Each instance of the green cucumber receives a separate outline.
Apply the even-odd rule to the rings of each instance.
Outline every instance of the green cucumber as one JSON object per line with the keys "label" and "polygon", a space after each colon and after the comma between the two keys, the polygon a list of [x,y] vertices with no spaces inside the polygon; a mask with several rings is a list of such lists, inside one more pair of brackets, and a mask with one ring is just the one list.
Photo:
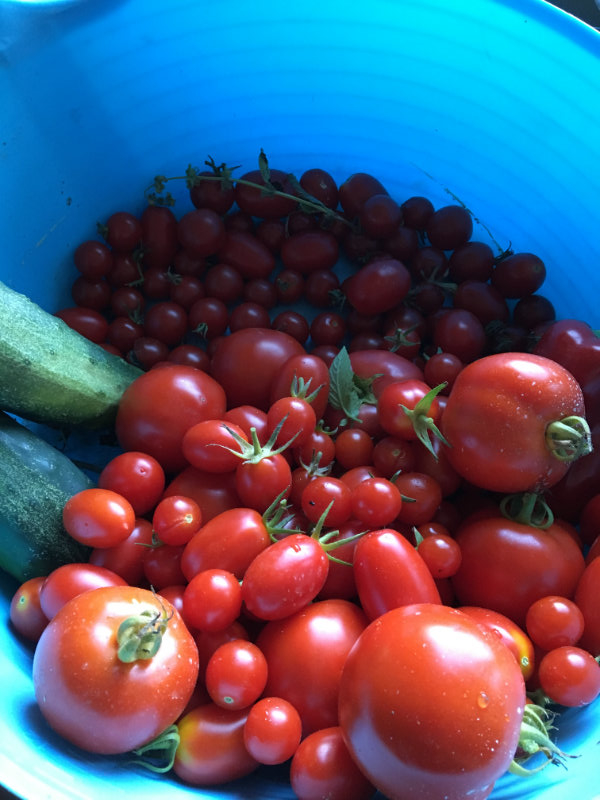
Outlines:
{"label": "green cucumber", "polygon": [[76,542],[65,530],[62,523],[62,511],[65,503],[73,494],[93,486],[93,482],[65,455],[6,414],[0,413],[0,567],[21,582],[33,577],[44,576],[63,563],[87,561],[90,550]]}
{"label": "green cucumber", "polygon": [[0,408],[22,418],[56,427],[68,427],[101,428],[114,422],[120,398],[125,390],[135,378],[142,374],[140,370],[123,359],[110,353],[73,330],[60,319],[45,311],[31,300],[0,282]]}

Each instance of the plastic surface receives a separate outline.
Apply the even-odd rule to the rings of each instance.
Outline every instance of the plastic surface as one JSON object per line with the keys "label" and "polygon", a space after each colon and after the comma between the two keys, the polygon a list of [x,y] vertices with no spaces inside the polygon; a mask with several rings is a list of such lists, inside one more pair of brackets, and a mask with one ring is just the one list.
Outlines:
{"label": "plastic surface", "polygon": [[[187,0],[89,0],[35,3],[0,0],[0,180],[2,194],[0,278],[51,310],[70,302],[69,287],[73,277],[72,250],[82,239],[95,236],[95,223],[116,210],[142,210],[143,192],[156,174],[181,175],[189,163],[200,166],[207,156],[251,169],[262,146],[273,166],[297,173],[321,165],[340,180],[363,169],[381,177],[396,198],[425,193],[439,206],[460,198],[481,222],[473,238],[536,253],[546,262],[549,276],[544,288],[561,317],[578,316],[599,328],[597,307],[600,216],[600,34],[551,6],[536,0],[371,0],[367,4],[333,0],[307,4],[236,0],[209,3]],[[103,800],[109,793],[112,798],[292,798],[283,770],[266,771],[234,785],[201,790],[130,768],[123,760],[88,756],[51,734],[34,706],[30,676],[31,648],[15,638],[7,626],[8,604],[16,583],[0,580],[0,782],[26,800]],[[492,794],[492,800],[575,797],[584,800],[600,797],[597,763],[600,734],[600,704],[563,714],[558,745],[582,757],[568,761],[568,770],[552,766],[528,781],[504,776]]]}

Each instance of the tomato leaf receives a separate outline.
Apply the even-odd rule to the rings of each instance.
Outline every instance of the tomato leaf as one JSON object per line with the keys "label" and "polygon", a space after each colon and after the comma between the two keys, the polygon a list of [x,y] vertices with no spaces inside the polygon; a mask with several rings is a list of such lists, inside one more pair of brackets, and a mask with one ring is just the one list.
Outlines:
{"label": "tomato leaf", "polygon": [[349,354],[344,346],[335,357],[330,366],[330,388],[329,401],[334,408],[342,410],[348,418],[355,420],[359,419],[358,415],[363,399],[356,382],[357,377],[353,371]]}

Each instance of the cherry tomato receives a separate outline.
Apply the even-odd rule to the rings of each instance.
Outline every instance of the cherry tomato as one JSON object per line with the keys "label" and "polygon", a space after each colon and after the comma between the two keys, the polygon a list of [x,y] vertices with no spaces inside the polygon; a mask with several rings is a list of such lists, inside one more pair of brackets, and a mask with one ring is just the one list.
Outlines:
{"label": "cherry tomato", "polygon": [[190,427],[184,435],[182,442],[183,453],[187,460],[196,468],[218,473],[234,471],[240,462],[240,458],[230,451],[233,450],[241,454],[240,446],[230,431],[235,433],[244,440],[249,441],[248,435],[239,425],[223,420],[213,419],[215,420],[205,420]]}
{"label": "cherry tomato", "polygon": [[47,618],[51,620],[69,600],[82,593],[96,588],[125,585],[125,581],[117,574],[106,568],[84,563],[69,563],[60,566],[53,570],[45,579],[40,591],[40,605]]}
{"label": "cherry tomato", "polygon": [[93,281],[105,277],[113,269],[113,255],[111,249],[103,242],[92,240],[86,240],[77,246],[74,252],[73,257],[75,266],[82,275],[89,280]]}
{"label": "cherry tomato", "polygon": [[242,230],[234,230],[229,227],[227,231],[226,239],[218,254],[219,260],[236,268],[245,280],[256,278],[268,278],[275,267],[275,256],[263,242],[251,232]]}
{"label": "cherry tomato", "polygon": [[207,664],[205,679],[207,691],[215,704],[224,708],[236,710],[250,707],[260,697],[266,684],[268,671],[266,659],[259,648],[252,642],[241,639],[225,643],[216,649]]}
{"label": "cherry tomato", "polygon": [[376,314],[389,311],[403,301],[411,287],[411,276],[405,265],[396,259],[389,258],[377,258],[372,260],[355,272],[343,284],[345,294],[351,306],[362,314]]}
{"label": "cherry tomato", "polygon": [[[482,630],[476,622],[458,610],[439,604],[422,603],[392,610],[372,622],[358,640],[348,657],[341,676],[339,698],[339,723],[352,756],[363,773],[385,796],[396,797],[400,785],[405,796],[436,800],[444,796],[486,798],[497,779],[507,771],[516,750],[526,697],[524,680],[515,658],[496,636]],[[460,748],[456,746],[456,730],[461,730]]]}
{"label": "cherry tomato", "polygon": [[160,498],[165,487],[165,477],[163,469],[157,460],[148,454],[137,451],[129,451],[120,454],[111,459],[102,470],[98,478],[98,488],[111,490],[121,495],[128,500],[137,515],[143,515],[152,510]]}
{"label": "cherry tomato", "polygon": [[145,579],[152,588],[159,591],[166,587],[186,583],[181,567],[181,559],[184,547],[183,545],[174,545],[160,544],[144,549],[142,563]]}
{"label": "cherry tomato", "polygon": [[426,537],[418,545],[417,550],[427,565],[433,577],[437,579],[444,578],[448,578],[455,574],[460,566],[461,560],[461,554],[460,547],[456,541],[448,535],[442,534]]}
{"label": "cherry tomato", "polygon": [[168,206],[148,205],[140,216],[142,230],[141,241],[143,257],[143,262],[146,268],[168,268],[176,254],[178,246],[177,234],[178,224],[174,213]]}
{"label": "cherry tomato", "polygon": [[235,473],[213,473],[190,466],[178,473],[165,489],[164,496],[179,495],[190,497],[197,503],[201,510],[203,523],[207,522],[215,516],[241,504],[235,486]]}
{"label": "cherry tomato", "polygon": [[584,402],[581,389],[572,376],[558,364],[542,357],[526,354],[504,353],[485,357],[465,366],[456,379],[442,417],[441,430],[450,444],[447,454],[450,462],[457,472],[476,486],[500,492],[538,491],[551,486],[563,477],[569,468],[569,461],[584,451],[585,436],[580,436],[577,425],[572,437],[572,445],[564,448],[559,441],[564,434],[552,435],[552,428],[563,419],[584,414]]}
{"label": "cherry tomato", "polygon": [[319,541],[305,534],[291,534],[275,542],[258,554],[246,570],[242,584],[242,594],[244,605],[254,616],[264,620],[277,620],[289,616],[305,607],[315,598],[325,583],[329,566],[329,560]]}
{"label": "cherry tomato", "polygon": [[91,308],[86,308],[78,306],[59,310],[54,315],[62,320],[72,329],[91,341],[97,343],[103,342],[108,336],[109,324],[103,314]]}
{"label": "cherry tomato", "polygon": [[335,527],[348,520],[352,512],[352,493],[349,487],[340,479],[329,476],[318,476],[309,481],[302,493],[301,500],[301,506],[305,515],[312,523],[316,523],[330,505],[325,521],[328,526]]}
{"label": "cherry tomato", "polygon": [[[48,624],[38,643],[33,659],[33,686],[40,710],[52,728],[69,741],[90,752],[109,754],[123,753],[142,746],[154,738],[179,717],[193,691],[198,675],[198,656],[194,641],[175,609],[148,590],[133,587],[113,586],[85,592],[68,602]],[[117,698],[119,702],[107,702],[107,698]]]}
{"label": "cherry tomato", "polygon": [[366,526],[372,529],[381,528],[392,523],[399,515],[402,505],[402,497],[400,491],[394,483],[383,477],[372,477],[360,482],[352,493],[351,502],[352,515],[359,520]]}
{"label": "cherry tomato", "polygon": [[262,764],[279,764],[285,762],[293,756],[301,741],[302,727],[300,716],[292,704],[282,698],[274,697],[263,697],[253,704],[249,711],[244,730],[244,741],[246,748],[252,757]]}
{"label": "cherry tomato", "polygon": [[135,523],[135,512],[128,500],[118,493],[108,489],[91,488],[80,491],[68,499],[63,509],[63,524],[68,533],[76,540],[92,547],[111,547],[124,541],[132,533]]}
{"label": "cherry tomato", "polygon": [[223,388],[209,375],[192,367],[169,364],[146,373],[135,379],[124,392],[119,405],[115,425],[118,440],[123,449],[141,451],[154,457],[167,473],[176,472],[187,465],[182,450],[182,441],[185,433],[192,425],[205,419],[220,418],[225,411],[226,398]]}
{"label": "cherry tomato", "polygon": [[566,645],[555,648],[544,655],[539,663],[538,674],[540,686],[552,701],[561,705],[569,707],[578,707],[590,704],[600,695],[600,665],[594,657],[587,651],[579,647]]}
{"label": "cherry tomato", "polygon": [[514,655],[520,667],[525,681],[529,680],[532,676],[536,667],[535,650],[533,643],[525,631],[514,622],[504,615],[490,609],[474,606],[459,606],[459,610],[471,617],[484,629],[490,631],[504,643]]}
{"label": "cherry tomato", "polygon": [[185,545],[200,528],[202,521],[202,512],[197,503],[191,498],[180,495],[171,495],[165,497],[156,505],[152,517],[152,523],[155,534],[162,543],[170,545]]}
{"label": "cherry tomato", "polygon": [[442,490],[440,485],[434,477],[425,473],[413,471],[401,474],[394,478],[394,483],[404,499],[397,519],[403,523],[417,526],[432,520],[434,515],[442,500]]}
{"label": "cherry tomato", "polygon": [[295,795],[301,800],[318,800],[325,797],[329,800],[371,800],[376,790],[358,767],[345,744],[341,728],[336,725],[315,731],[303,739],[293,756],[290,768],[290,782]]}
{"label": "cherry tomato", "polygon": [[583,614],[576,604],[568,598],[551,595],[537,599],[529,608],[526,615],[526,628],[529,635],[535,644],[543,650],[551,650],[557,647],[577,644],[583,633],[584,627],[584,618]]}
{"label": "cherry tomato", "polygon": [[596,558],[587,565],[578,582],[573,599],[584,615],[584,632],[577,645],[586,649],[595,657],[600,655],[600,559]]}
{"label": "cherry tomato", "polygon": [[213,568],[204,570],[193,576],[184,590],[182,615],[186,623],[194,629],[215,633],[227,629],[239,616],[242,606],[242,595],[239,581],[234,574],[226,570]]}
{"label": "cherry tomato", "polygon": [[267,413],[267,428],[270,436],[280,424],[281,425],[275,441],[277,447],[293,442],[294,447],[300,447],[307,440],[314,430],[317,423],[317,419],[314,408],[307,400],[300,397],[284,397],[274,400]]}
{"label": "cherry tomato", "polygon": [[48,618],[42,609],[40,599],[41,589],[45,580],[45,576],[39,576],[27,580],[21,584],[12,596],[9,611],[9,619],[15,631],[19,634],[32,642],[37,642],[48,623]]}
{"label": "cherry tomato", "polygon": [[316,601],[287,619],[268,622],[256,638],[256,643],[267,659],[268,673],[265,695],[281,697],[291,703],[301,716],[304,736],[318,729],[337,724],[338,686],[343,665],[353,645],[366,626],[367,621],[363,612],[356,604],[340,599]]}

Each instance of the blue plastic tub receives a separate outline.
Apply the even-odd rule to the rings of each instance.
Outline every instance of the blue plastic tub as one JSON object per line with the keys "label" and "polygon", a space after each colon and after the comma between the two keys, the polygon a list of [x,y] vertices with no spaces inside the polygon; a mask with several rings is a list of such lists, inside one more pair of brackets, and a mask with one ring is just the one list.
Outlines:
{"label": "blue plastic tub", "polygon": [[[424,193],[440,206],[456,196],[472,210],[481,224],[473,237],[536,253],[545,261],[549,274],[544,289],[562,317],[579,316],[599,328],[598,306],[600,241],[600,34],[540,0],[369,0],[368,4],[334,0],[300,4],[237,0],[65,0],[58,2],[0,0],[0,178],[2,193],[0,278],[51,310],[69,303],[73,248],[95,233],[95,223],[117,209],[142,210],[144,189],[156,174],[180,175],[189,163],[200,165],[207,156],[253,169],[261,146],[274,166],[299,174],[307,167],[322,166],[340,180],[355,170],[369,171],[380,177],[397,199]],[[131,768],[123,760],[89,756],[51,734],[34,705],[30,675],[32,651],[13,636],[7,626],[8,604],[16,584],[3,579],[0,615],[0,782],[26,800],[98,800],[106,798],[291,798],[284,770],[265,771],[232,786],[202,790]],[[600,701],[581,711],[565,713],[560,723],[559,746],[581,756],[528,780],[503,777],[492,794],[493,800],[537,798],[600,798],[597,743],[600,739]]]}

